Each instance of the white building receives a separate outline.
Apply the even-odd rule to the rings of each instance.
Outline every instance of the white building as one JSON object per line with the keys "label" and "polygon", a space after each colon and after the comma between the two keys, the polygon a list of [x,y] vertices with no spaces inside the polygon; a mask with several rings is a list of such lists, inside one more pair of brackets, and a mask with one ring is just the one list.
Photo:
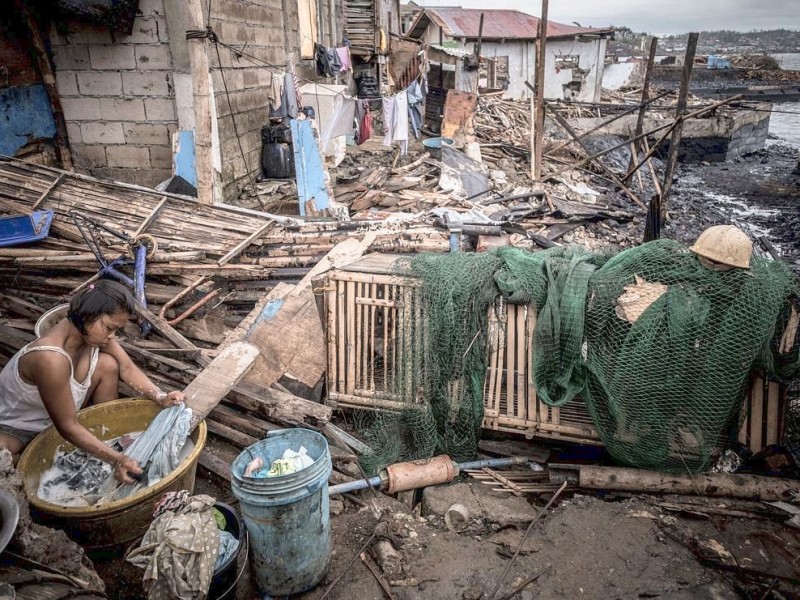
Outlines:
{"label": "white building", "polygon": [[[535,48],[539,21],[537,17],[516,10],[496,9],[467,9],[455,8],[424,8],[410,27],[407,35],[426,44],[472,52],[479,36],[480,16],[484,15],[481,50],[481,57],[488,67],[483,67],[480,88],[506,89],[504,97],[516,99],[530,97],[531,93],[525,81],[533,85],[535,69]],[[570,99],[580,101],[599,101],[607,39],[613,35],[613,28],[600,29],[577,27],[548,21],[546,52],[545,97],[551,99]],[[437,82],[435,76],[430,83],[436,88]],[[443,87],[456,87],[445,83]]]}

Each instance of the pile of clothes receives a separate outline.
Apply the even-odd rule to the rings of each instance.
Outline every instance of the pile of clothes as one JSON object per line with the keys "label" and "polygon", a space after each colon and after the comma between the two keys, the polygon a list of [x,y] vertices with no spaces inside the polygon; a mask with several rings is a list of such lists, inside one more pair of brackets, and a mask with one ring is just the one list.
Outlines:
{"label": "pile of clothes", "polygon": [[168,598],[183,600],[200,600],[206,598],[215,571],[227,562],[238,551],[239,541],[229,530],[225,515],[215,507],[216,499],[207,495],[190,496],[187,490],[166,493],[156,505],[153,514],[153,520],[138,548],[134,549],[127,557],[128,562],[144,569],[143,584],[149,600]]}
{"label": "pile of clothes", "polygon": [[315,43],[315,58],[317,75],[322,76],[334,77],[351,69],[351,59],[348,45],[336,48],[329,48]]}

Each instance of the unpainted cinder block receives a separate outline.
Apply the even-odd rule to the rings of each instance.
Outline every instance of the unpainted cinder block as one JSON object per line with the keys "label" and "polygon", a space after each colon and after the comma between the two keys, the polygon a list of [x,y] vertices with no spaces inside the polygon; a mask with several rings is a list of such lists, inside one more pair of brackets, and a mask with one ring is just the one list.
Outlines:
{"label": "unpainted cinder block", "polygon": [[171,56],[168,44],[160,44],[158,45],[136,45],[135,50],[136,62],[137,68],[144,71],[149,70],[168,70],[172,68]]}
{"label": "unpainted cinder block", "polygon": [[136,68],[136,61],[134,53],[134,46],[130,44],[112,44],[110,45],[97,45],[89,47],[89,52],[92,69],[117,71],[118,70],[127,70]]}
{"label": "unpainted cinder block", "polygon": [[125,137],[125,143],[130,144],[153,145],[168,145],[170,142],[167,125],[158,123],[125,123],[123,126]]}
{"label": "unpainted cinder block", "polygon": [[62,98],[61,102],[65,120],[70,121],[91,121],[100,119],[100,114],[99,99],[95,98]]}
{"label": "unpainted cinder block", "polygon": [[175,103],[172,98],[145,98],[144,104],[147,120],[152,121],[176,121]]}
{"label": "unpainted cinder block", "polygon": [[150,168],[150,158],[149,149],[145,147],[126,144],[117,146],[107,146],[106,153],[109,167],[132,168]]}
{"label": "unpainted cinder block", "polygon": [[117,121],[145,121],[146,117],[143,99],[139,98],[100,98],[100,112],[102,120]]}
{"label": "unpainted cinder block", "polygon": [[78,86],[80,93],[87,96],[117,96],[121,94],[123,89],[121,73],[116,72],[85,71],[76,73]]}
{"label": "unpainted cinder block", "polygon": [[83,142],[89,144],[125,144],[124,133],[122,123],[116,122],[90,122],[81,124],[81,134]]}
{"label": "unpainted cinder block", "polygon": [[86,70],[91,67],[89,51],[88,47],[80,45],[52,45],[52,58],[57,71],[80,70]]}
{"label": "unpainted cinder block", "polygon": [[137,72],[122,73],[122,84],[125,94],[136,96],[167,96],[171,94],[170,75],[168,71],[156,71],[143,73]]}

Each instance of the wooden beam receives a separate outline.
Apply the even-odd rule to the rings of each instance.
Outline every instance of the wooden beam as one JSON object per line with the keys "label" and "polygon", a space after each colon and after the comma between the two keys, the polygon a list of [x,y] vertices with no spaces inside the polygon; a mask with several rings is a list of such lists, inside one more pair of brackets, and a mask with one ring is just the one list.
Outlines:
{"label": "wooden beam", "polygon": [[209,413],[231,390],[247,372],[253,364],[259,353],[258,349],[254,346],[244,342],[235,342],[224,349],[214,359],[184,390],[186,406],[193,410],[192,429],[204,419]]}
{"label": "wooden beam", "polygon": [[536,43],[535,86],[536,92],[532,100],[532,107],[533,113],[532,117],[531,144],[532,169],[531,174],[533,180],[541,179],[543,149],[544,109],[544,88],[546,53],[546,44],[548,13],[548,0],[542,0],[540,20]]}
{"label": "wooden beam", "polygon": [[35,211],[49,196],[58,185],[64,180],[65,174],[61,173],[53,182],[40,196],[33,204],[30,209],[31,212]]}
{"label": "wooden beam", "polygon": [[680,142],[681,142],[684,119],[687,108],[687,100],[699,34],[695,32],[689,34],[684,62],[683,72],[676,109],[676,122],[672,135],[660,200],[662,212],[666,210],[668,200],[677,164]]}
{"label": "wooden beam", "polygon": [[[550,103],[545,103],[545,107],[550,110],[550,112],[558,123],[573,139],[584,151],[588,155],[592,155],[591,151],[585,143],[564,117],[558,113]],[[645,210],[647,208],[638,197],[624,184],[622,180],[601,161],[597,159],[591,162],[604,172],[613,182],[619,186],[632,201]]]}
{"label": "wooden beam", "polygon": [[[647,102],[649,99],[649,88],[651,80],[658,43],[658,37],[652,36],[650,40],[650,45],[642,90],[641,101],[634,136],[635,137],[642,134]],[[638,155],[639,144],[634,141],[634,146],[636,150],[631,156],[628,169],[628,173],[623,180],[628,181],[633,172],[632,170],[636,163]]]}
{"label": "wooden beam", "polygon": [[[211,205],[214,201],[214,174],[212,140],[211,84],[209,70],[209,64],[206,48],[206,37],[188,39],[190,65],[192,78],[193,102],[195,121],[194,137],[197,181],[197,198],[202,203]],[[188,30],[205,31],[205,25],[201,0],[187,0]]]}

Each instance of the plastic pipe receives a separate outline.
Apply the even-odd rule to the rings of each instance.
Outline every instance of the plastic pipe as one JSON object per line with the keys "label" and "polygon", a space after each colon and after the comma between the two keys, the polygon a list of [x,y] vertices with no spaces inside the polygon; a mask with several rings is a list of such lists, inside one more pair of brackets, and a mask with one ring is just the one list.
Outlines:
{"label": "plastic pipe", "polygon": [[[509,458],[502,458],[490,459],[460,463],[456,463],[457,470],[456,475],[460,472],[465,470],[508,466],[525,464],[531,461],[525,457],[511,457]],[[330,496],[336,495],[369,488],[370,487],[381,487],[387,483],[386,478],[379,475],[368,479],[363,479],[327,487]]]}

